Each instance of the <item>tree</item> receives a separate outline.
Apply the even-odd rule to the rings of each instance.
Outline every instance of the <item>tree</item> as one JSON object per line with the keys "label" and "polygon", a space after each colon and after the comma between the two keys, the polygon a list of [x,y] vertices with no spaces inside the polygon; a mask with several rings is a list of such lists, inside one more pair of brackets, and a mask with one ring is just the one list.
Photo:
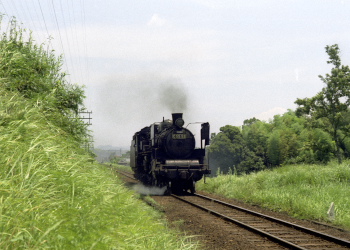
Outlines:
{"label": "tree", "polygon": [[209,149],[211,162],[211,165],[215,165],[214,169],[215,168],[219,168],[226,173],[240,162],[240,152],[242,148],[243,139],[239,128],[229,125],[225,126],[220,128],[220,133],[214,137]]}
{"label": "tree", "polygon": [[243,134],[243,137],[247,146],[250,151],[254,153],[256,157],[260,158],[260,159],[266,167],[268,165],[267,152],[267,141],[269,134],[270,124],[260,121],[255,118],[251,118],[253,119],[245,120],[244,122],[242,130]]}
{"label": "tree", "polygon": [[325,123],[329,123],[328,129],[335,143],[338,162],[341,163],[342,159],[341,152],[341,146],[348,133],[341,133],[341,131],[348,130],[348,125],[343,122],[345,116],[348,112],[348,108],[350,104],[350,70],[349,66],[341,65],[341,60],[339,54],[340,53],[338,45],[337,44],[325,47],[326,51],[329,56],[329,61],[326,62],[334,65],[330,73],[319,77],[326,85],[317,95],[311,98],[298,99],[294,102],[299,106],[295,112],[299,115],[307,114],[316,119],[326,119]]}
{"label": "tree", "polygon": [[259,170],[264,167],[263,166],[262,160],[258,157],[247,147],[245,142],[241,131],[239,127],[229,125],[220,128],[220,133],[216,136],[214,138],[209,148],[211,165],[213,170],[219,167],[223,172],[228,173],[233,167],[237,174],[243,173],[248,173],[252,171]]}
{"label": "tree", "polygon": [[281,149],[282,145],[280,133],[278,130],[274,130],[274,131],[269,138],[267,144],[268,142],[267,155],[269,160],[269,164],[270,163],[276,166],[280,165],[283,161],[282,156],[282,151]]}

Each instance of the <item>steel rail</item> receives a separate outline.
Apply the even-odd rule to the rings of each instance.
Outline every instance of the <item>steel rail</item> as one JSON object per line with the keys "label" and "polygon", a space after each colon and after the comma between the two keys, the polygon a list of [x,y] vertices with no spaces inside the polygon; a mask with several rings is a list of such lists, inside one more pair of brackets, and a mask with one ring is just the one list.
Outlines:
{"label": "steel rail", "polygon": [[215,211],[192,202],[186,200],[176,195],[171,194],[171,196],[198,208],[223,219],[227,221],[231,222],[249,230],[262,236],[266,237],[279,244],[292,249],[307,250],[307,249],[297,245],[278,237],[259,229],[251,226],[247,224],[235,219],[222,214]]}
{"label": "steel rail", "polygon": [[304,232],[327,240],[343,246],[350,247],[350,241],[335,237],[315,230],[298,225],[287,221],[283,220],[267,215],[250,210],[225,202],[202,195],[198,194],[195,194],[195,196],[215,202],[226,206],[232,208],[251,214],[257,216],[264,218],[271,221],[299,230]]}
{"label": "steel rail", "polygon": [[136,178],[131,175],[131,173],[128,173],[124,171],[118,170],[116,170],[116,172],[129,178],[134,180],[138,180]]}

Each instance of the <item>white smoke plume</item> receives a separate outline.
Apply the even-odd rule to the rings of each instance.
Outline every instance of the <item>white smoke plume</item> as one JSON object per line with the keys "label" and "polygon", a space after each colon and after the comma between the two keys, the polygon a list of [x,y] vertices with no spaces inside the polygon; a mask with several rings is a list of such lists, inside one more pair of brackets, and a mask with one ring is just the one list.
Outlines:
{"label": "white smoke plume", "polygon": [[137,184],[133,186],[133,190],[138,193],[144,195],[157,195],[159,196],[164,195],[165,192],[167,188],[166,186],[161,188],[157,187],[149,187],[142,184]]}

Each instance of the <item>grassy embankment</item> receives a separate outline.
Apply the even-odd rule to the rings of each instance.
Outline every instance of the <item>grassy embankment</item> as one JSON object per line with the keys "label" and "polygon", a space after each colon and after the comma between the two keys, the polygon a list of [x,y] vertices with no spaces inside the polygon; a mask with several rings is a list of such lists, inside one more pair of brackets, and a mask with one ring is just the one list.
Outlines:
{"label": "grassy embankment", "polygon": [[[86,151],[81,148],[73,132],[67,132],[70,125],[69,119],[56,109],[51,100],[56,100],[52,94],[40,96],[40,89],[33,100],[28,93],[25,97],[16,88],[10,89],[9,86],[23,86],[36,87],[38,82],[45,88],[49,79],[40,77],[44,69],[43,64],[53,60],[52,55],[35,47],[31,42],[22,42],[20,37],[4,37],[0,42],[0,186],[0,249],[193,249],[197,248],[196,242],[192,243],[190,238],[181,237],[175,232],[168,229],[163,218],[159,214],[137,199],[136,195],[124,187],[110,170],[96,163]],[[51,63],[48,72],[52,72]],[[32,68],[31,63],[36,66]]]}
{"label": "grassy embankment", "polygon": [[340,165],[334,162],[325,166],[321,165],[297,165],[285,166],[269,171],[264,171],[253,174],[241,176],[229,175],[220,175],[215,178],[207,178],[207,185],[202,182],[198,183],[198,189],[223,195],[227,197],[241,200],[266,207],[276,211],[284,211],[293,216],[300,218],[324,221],[329,221],[327,213],[331,203],[334,202],[336,215],[334,223],[350,230],[350,162],[348,161]]}

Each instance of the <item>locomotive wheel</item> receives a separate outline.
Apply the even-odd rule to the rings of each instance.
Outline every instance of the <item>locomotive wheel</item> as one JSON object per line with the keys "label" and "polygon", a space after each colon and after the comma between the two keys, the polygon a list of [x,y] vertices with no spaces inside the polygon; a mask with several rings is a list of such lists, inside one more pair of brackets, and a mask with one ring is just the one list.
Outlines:
{"label": "locomotive wheel", "polygon": [[190,190],[191,194],[194,194],[196,192],[195,187],[195,183],[196,182],[192,181],[192,186],[191,184]]}
{"label": "locomotive wheel", "polygon": [[189,190],[191,194],[194,194],[196,192],[195,187],[195,182],[193,180],[190,180],[186,181],[186,187],[184,191],[187,192]]}
{"label": "locomotive wheel", "polygon": [[183,183],[179,182],[171,182],[171,193],[178,194],[178,195],[183,193],[184,189],[183,188]]}
{"label": "locomotive wheel", "polygon": [[188,189],[192,195],[193,194],[196,192],[195,187],[195,182],[192,180],[188,180],[186,181],[172,182],[169,189],[170,192],[179,195],[184,194],[188,192]]}
{"label": "locomotive wheel", "polygon": [[170,185],[168,185],[166,190],[164,194],[165,195],[171,195],[172,194],[172,190]]}

